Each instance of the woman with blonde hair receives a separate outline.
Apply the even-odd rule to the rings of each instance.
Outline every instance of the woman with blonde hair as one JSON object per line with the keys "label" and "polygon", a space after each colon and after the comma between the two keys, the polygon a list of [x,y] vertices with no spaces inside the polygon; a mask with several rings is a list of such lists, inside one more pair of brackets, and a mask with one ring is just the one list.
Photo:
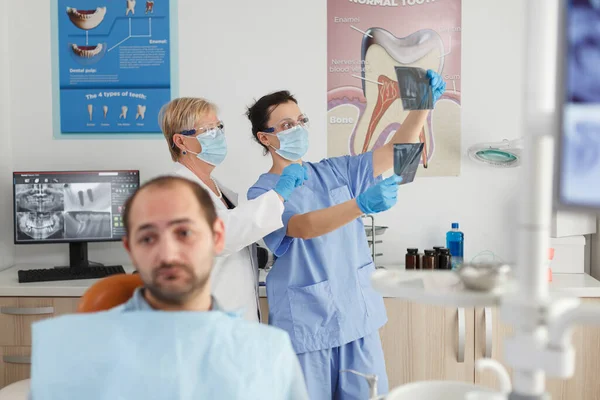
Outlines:
{"label": "woman with blonde hair", "polygon": [[268,234],[282,227],[283,204],[289,197],[296,187],[301,186],[307,176],[305,169],[298,165],[292,165],[283,171],[281,177],[273,189],[255,199],[238,204],[238,195],[212,177],[213,170],[226,158],[227,148],[223,122],[217,117],[218,109],[214,104],[202,98],[185,97],[175,99],[163,106],[159,115],[159,122],[168,146],[172,160],[177,163],[175,174],[197,182],[208,191],[220,217],[225,222],[225,248],[218,258],[212,272],[213,294],[223,308],[228,311],[240,311],[247,320],[258,321],[260,316],[258,297],[258,269],[255,243]]}

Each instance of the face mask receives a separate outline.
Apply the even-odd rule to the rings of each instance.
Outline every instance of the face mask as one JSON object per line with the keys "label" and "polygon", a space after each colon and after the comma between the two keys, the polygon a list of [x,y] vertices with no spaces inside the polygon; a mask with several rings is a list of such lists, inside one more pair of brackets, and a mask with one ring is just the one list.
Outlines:
{"label": "face mask", "polygon": [[217,129],[212,129],[196,137],[202,148],[201,153],[195,153],[188,150],[189,153],[195,154],[197,158],[205,162],[214,166],[218,165],[225,159],[227,152],[227,147],[225,135],[222,129],[216,128]]}
{"label": "face mask", "polygon": [[280,142],[280,148],[276,149],[272,146],[277,154],[290,161],[296,161],[302,158],[306,154],[309,145],[308,136],[308,131],[303,127],[299,125],[292,128],[273,135],[277,136]]}

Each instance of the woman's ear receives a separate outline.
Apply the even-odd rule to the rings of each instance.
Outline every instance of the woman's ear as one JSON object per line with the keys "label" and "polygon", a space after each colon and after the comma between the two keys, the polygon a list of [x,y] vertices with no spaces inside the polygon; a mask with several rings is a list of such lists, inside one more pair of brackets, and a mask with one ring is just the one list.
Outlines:
{"label": "woman's ear", "polygon": [[259,138],[260,143],[268,147],[269,147],[269,141],[266,134],[263,132],[258,132],[257,134],[258,140]]}
{"label": "woman's ear", "polygon": [[184,146],[183,141],[183,136],[180,134],[174,134],[173,139],[173,141],[174,147],[180,148],[178,149],[183,150]]}

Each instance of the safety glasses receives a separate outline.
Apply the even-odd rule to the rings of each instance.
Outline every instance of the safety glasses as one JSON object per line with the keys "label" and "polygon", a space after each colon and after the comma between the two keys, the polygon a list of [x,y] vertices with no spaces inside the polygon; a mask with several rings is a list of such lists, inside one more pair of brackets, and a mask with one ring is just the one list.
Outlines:
{"label": "safety glasses", "polygon": [[220,131],[224,131],[224,124],[221,120],[214,126],[200,127],[200,128],[182,131],[179,133],[185,136],[196,136],[211,137],[215,137]]}
{"label": "safety glasses", "polygon": [[295,127],[299,125],[305,127],[309,127],[309,117],[303,114],[295,121],[290,118],[283,119],[277,123],[274,127],[270,127],[263,130],[263,132],[268,133],[272,133],[277,132],[286,131]]}

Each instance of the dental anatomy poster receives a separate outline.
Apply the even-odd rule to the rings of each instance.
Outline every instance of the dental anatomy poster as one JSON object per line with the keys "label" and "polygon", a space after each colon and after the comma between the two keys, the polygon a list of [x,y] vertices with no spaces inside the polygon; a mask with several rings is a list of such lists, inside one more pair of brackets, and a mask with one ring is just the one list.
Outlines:
{"label": "dental anatomy poster", "polygon": [[[461,0],[328,0],[328,156],[355,155],[376,149],[389,141],[411,111],[411,103],[426,109],[431,102],[421,81],[429,68],[446,80],[446,91],[429,112],[425,125],[420,134],[420,141],[424,144],[417,176],[459,176],[461,166]],[[414,101],[406,101],[409,95]]]}
{"label": "dental anatomy poster", "polygon": [[173,97],[174,83],[172,77],[176,66],[172,56],[175,49],[173,20],[178,17],[174,11],[174,0],[53,0],[53,19],[54,113],[55,137],[108,136],[122,135],[133,137],[143,134],[160,135],[161,131],[158,122],[159,109]]}

